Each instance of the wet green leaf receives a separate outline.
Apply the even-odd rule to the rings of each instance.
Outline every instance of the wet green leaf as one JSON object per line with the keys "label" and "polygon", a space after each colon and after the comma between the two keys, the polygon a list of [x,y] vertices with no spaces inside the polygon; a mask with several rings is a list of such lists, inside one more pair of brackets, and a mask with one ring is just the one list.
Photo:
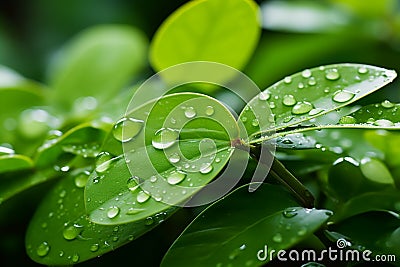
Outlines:
{"label": "wet green leaf", "polygon": [[[246,128],[251,140],[259,138],[260,133],[266,134],[284,130],[291,126],[295,126],[347,105],[371,93],[392,81],[397,76],[394,71],[372,66],[357,64],[338,64],[309,69],[305,70],[296,74],[289,76],[273,85],[252,99],[240,115],[240,119],[244,122]],[[267,116],[271,117],[270,123],[262,126],[252,123],[256,120],[260,120],[261,116]],[[269,113],[268,106],[271,110],[272,114]]]}
{"label": "wet green leaf", "polygon": [[[278,186],[264,184],[255,192],[248,192],[248,185],[241,187],[224,198],[208,207],[189,225],[175,242],[164,257],[161,266],[186,266],[189,260],[193,266],[223,266],[227,265],[234,266],[261,266],[270,260],[268,251],[274,250],[287,249],[307,238],[316,230],[330,217],[331,213],[326,210],[306,209],[298,207],[298,204],[288,192]],[[258,260],[256,256],[265,257],[264,261]],[[268,249],[267,256],[264,250],[266,245]],[[190,260],[196,258],[195,262]]]}
{"label": "wet green leaf", "polygon": [[28,228],[26,236],[26,251],[31,259],[41,264],[48,265],[70,265],[85,261],[111,251],[135,239],[156,226],[169,215],[166,211],[152,218],[152,221],[148,220],[143,220],[133,223],[114,226],[107,226],[95,224],[89,221],[85,211],[84,202],[84,187],[89,175],[88,170],[81,169],[62,179],[48,194],[43,200],[32,219]]}
{"label": "wet green leaf", "polygon": [[188,3],[177,10],[169,17],[164,22],[156,33],[151,45],[150,56],[150,60],[154,69],[158,71],[180,63],[192,61],[210,61],[222,63],[238,69],[242,69],[249,59],[257,43],[260,34],[260,30],[258,8],[253,1],[245,0],[196,0]]}
{"label": "wet green leaf", "polygon": [[50,166],[54,164],[63,153],[70,153],[76,155],[83,156],[84,158],[89,157],[94,157],[99,153],[100,147],[110,127],[107,123],[99,122],[92,122],[90,123],[86,123],[76,126],[60,136],[56,136],[51,139],[46,140],[42,146],[38,148],[38,152],[35,159],[36,166],[41,167]]}
{"label": "wet green leaf", "polygon": [[[187,199],[218,175],[228,161],[232,153],[231,140],[238,139],[238,128],[235,120],[231,114],[220,102],[207,96],[193,93],[179,93],[165,96],[158,100],[154,100],[134,109],[115,124],[104,144],[102,150],[98,157],[96,169],[92,174],[86,188],[86,196],[92,200],[86,202],[86,207],[92,221],[102,224],[119,224],[142,219],[160,212]],[[120,212],[114,216],[109,216],[108,212],[111,207],[118,207]]]}
{"label": "wet green leaf", "polygon": [[49,68],[50,72],[50,85],[55,89],[54,96],[54,100],[60,105],[65,108],[74,108],[78,116],[84,109],[88,112],[92,111],[120,90],[130,82],[134,76],[140,72],[146,64],[147,45],[147,41],[143,33],[139,30],[129,26],[115,25],[100,25],[86,30],[76,37],[58,54],[53,63]]}
{"label": "wet green leaf", "polygon": [[11,155],[0,155],[0,173],[8,172],[12,171],[28,169],[33,167],[33,161],[28,157],[21,155],[17,155],[13,154]]}

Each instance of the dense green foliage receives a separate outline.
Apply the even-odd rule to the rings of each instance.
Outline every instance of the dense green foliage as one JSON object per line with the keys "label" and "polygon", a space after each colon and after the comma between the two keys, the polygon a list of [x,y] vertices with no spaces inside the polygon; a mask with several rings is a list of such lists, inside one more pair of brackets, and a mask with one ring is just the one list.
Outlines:
{"label": "dense green foliage", "polygon": [[[46,78],[27,79],[8,67],[0,66],[0,249],[6,265],[63,265],[81,264],[85,266],[129,262],[136,266],[257,266],[286,264],[276,260],[256,258],[267,244],[269,250],[312,249],[318,252],[331,247],[338,249],[339,242],[346,241],[343,250],[372,251],[371,257],[382,254],[396,256],[397,262],[388,263],[399,267],[400,253],[400,108],[395,71],[399,57],[396,48],[400,39],[399,14],[392,11],[396,1],[365,2],[361,7],[357,1],[267,1],[260,5],[251,0],[192,0],[178,8],[171,3],[171,13],[153,34],[151,27],[114,24],[95,25],[81,32],[60,49],[48,64]],[[210,84],[198,79],[167,91],[161,80],[193,75],[189,72],[159,75],[160,80],[149,80],[151,90],[141,95],[141,85],[154,74],[179,64],[193,61],[217,62],[242,71],[263,89],[255,93],[239,81],[239,93],[223,87],[238,82],[231,73],[213,77],[221,84]],[[202,190],[220,179],[232,184],[229,193],[207,202]],[[9,67],[8,62],[19,62],[13,48],[0,43],[0,59]],[[361,261],[336,261],[333,266],[361,266],[368,263]],[[269,148],[274,157],[265,159],[264,148]],[[295,25],[283,17],[302,18]],[[181,206],[203,200],[206,205]],[[7,40],[5,31],[0,26],[0,36]],[[320,264],[332,265],[326,257]],[[378,33],[386,29],[386,36]]]}

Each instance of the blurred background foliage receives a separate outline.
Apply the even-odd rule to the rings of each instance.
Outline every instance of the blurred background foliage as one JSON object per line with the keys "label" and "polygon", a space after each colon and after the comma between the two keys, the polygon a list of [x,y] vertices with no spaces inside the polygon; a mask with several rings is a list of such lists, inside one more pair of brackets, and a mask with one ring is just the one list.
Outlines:
{"label": "blurred background foliage", "polygon": [[[354,62],[380,66],[400,72],[400,2],[396,0],[277,0],[273,1],[256,1],[261,7],[261,16],[263,31],[258,47],[244,70],[262,89],[290,74],[306,68],[335,63]],[[15,0],[13,1],[0,1],[0,64],[13,69],[24,76],[36,81],[46,83],[49,62],[63,45],[80,32],[90,26],[114,23],[135,26],[144,32],[150,40],[163,20],[187,0],[153,0],[149,1],[129,0],[57,0]],[[8,206],[3,206],[0,216],[0,258],[4,267],[12,258],[13,266],[36,266],[25,254],[24,239],[26,226],[41,196],[37,194],[36,187],[22,197],[13,198]],[[177,229],[174,220],[185,220],[184,209],[175,218],[136,241],[113,252],[82,264],[86,266],[109,265],[116,262],[116,257],[120,257],[124,260],[140,255],[147,266],[156,266],[181,229]],[[400,102],[399,79],[376,93],[362,100],[362,104],[375,103],[388,99],[394,102]],[[24,202],[24,210],[13,210],[13,203]],[[151,75],[152,71],[149,66],[146,74]]]}

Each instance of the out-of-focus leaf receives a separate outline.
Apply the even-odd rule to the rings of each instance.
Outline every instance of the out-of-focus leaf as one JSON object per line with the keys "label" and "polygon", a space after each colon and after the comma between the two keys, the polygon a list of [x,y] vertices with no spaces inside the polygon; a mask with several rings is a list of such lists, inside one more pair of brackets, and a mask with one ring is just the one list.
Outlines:
{"label": "out-of-focus leaf", "polygon": [[22,170],[14,172],[9,172],[1,174],[0,183],[0,203],[12,197],[21,192],[34,186],[51,180],[60,177],[60,172],[58,172],[52,168],[47,169],[39,171],[27,170]]}
{"label": "out-of-focus leaf", "polygon": [[338,208],[335,214],[332,218],[333,222],[338,222],[350,217],[367,212],[384,210],[389,211],[400,212],[400,196],[399,191],[395,190],[386,190],[378,192],[369,192],[352,198],[348,201],[342,206]]}
{"label": "out-of-focus leaf", "polygon": [[399,239],[400,231],[400,221],[398,213],[383,211],[378,212],[369,212],[356,215],[346,219],[336,224],[332,225],[331,230],[347,236],[350,240],[348,240],[354,247],[370,249],[374,253],[371,255],[386,254],[396,255],[396,258],[400,257],[400,237]]}
{"label": "out-of-focus leaf", "polygon": [[0,173],[8,172],[13,171],[19,170],[28,169],[33,167],[33,161],[28,157],[22,155],[18,155],[12,154],[14,155],[1,155],[0,158]]}
{"label": "out-of-focus leaf", "polygon": [[150,56],[150,60],[153,67],[157,72],[166,68],[180,63],[194,61],[209,61],[222,63],[238,69],[242,69],[251,56],[259,38],[260,30],[258,8],[253,1],[245,0],[198,0],[190,2],[176,10],[161,26],[156,33],[151,45]]}
{"label": "out-of-focus leaf", "polygon": [[[238,138],[239,131],[235,120],[227,108],[216,100],[204,95],[192,93],[178,93],[165,96],[160,99],[151,101],[139,107],[135,107],[131,112],[115,124],[104,144],[98,160],[96,170],[92,173],[86,188],[86,197],[91,200],[86,202],[86,207],[92,221],[101,224],[119,224],[143,219],[163,211],[186,200],[212,180],[224,167],[232,154],[231,141]],[[114,209],[119,210],[117,214],[108,213]],[[122,145],[124,150],[122,155]]]}
{"label": "out-of-focus leaf", "polygon": [[[223,266],[227,265],[234,266],[261,266],[271,260],[264,250],[267,245],[269,251],[289,248],[310,236],[316,230],[330,217],[331,212],[326,210],[306,209],[295,206],[299,206],[289,193],[280,187],[266,184],[261,186],[253,193],[248,192],[248,185],[243,186],[224,198],[208,207],[189,225],[175,242],[164,257],[161,266],[186,266],[190,260],[196,257],[196,261],[192,261],[191,266]],[[265,259],[262,261],[257,259],[257,255]]]}
{"label": "out-of-focus leaf", "polygon": [[346,13],[332,5],[329,5],[323,2],[311,1],[268,1],[261,5],[263,26],[264,28],[272,30],[278,30],[307,33],[324,32],[336,31],[349,23],[349,17]]}
{"label": "out-of-focus leaf", "polygon": [[[88,105],[94,109],[96,108],[125,86],[142,70],[146,63],[147,45],[147,41],[143,33],[139,30],[129,26],[117,25],[102,25],[87,29],[79,35],[67,46],[58,54],[54,62],[49,66],[50,76],[50,85],[55,89],[54,94],[54,99],[58,104],[67,109],[75,106],[79,111],[79,105]],[[85,103],[85,100],[90,101],[90,103]]]}
{"label": "out-of-focus leaf", "polygon": [[107,226],[95,224],[90,222],[85,211],[84,200],[84,187],[89,176],[89,172],[85,170],[79,170],[59,182],[48,194],[41,203],[31,221],[26,234],[26,250],[30,258],[39,263],[46,265],[70,265],[85,261],[111,251],[133,240],[156,226],[168,216],[168,210],[156,217],[147,220],[143,219],[134,223],[126,224],[115,226]]}

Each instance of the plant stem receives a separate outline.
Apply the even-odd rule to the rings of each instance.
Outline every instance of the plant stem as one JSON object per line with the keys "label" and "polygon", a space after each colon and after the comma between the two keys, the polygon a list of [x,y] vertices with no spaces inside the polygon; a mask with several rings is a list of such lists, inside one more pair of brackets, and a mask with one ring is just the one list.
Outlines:
{"label": "plant stem", "polygon": [[301,203],[304,207],[309,208],[314,207],[314,198],[310,191],[288,170],[286,168],[281,162],[277,159],[266,149],[264,149],[263,153],[267,153],[267,156],[261,156],[262,145],[255,146],[251,146],[249,151],[251,156],[255,159],[262,164],[271,164],[272,159],[272,164],[270,172],[272,176],[294,194],[294,195]]}

